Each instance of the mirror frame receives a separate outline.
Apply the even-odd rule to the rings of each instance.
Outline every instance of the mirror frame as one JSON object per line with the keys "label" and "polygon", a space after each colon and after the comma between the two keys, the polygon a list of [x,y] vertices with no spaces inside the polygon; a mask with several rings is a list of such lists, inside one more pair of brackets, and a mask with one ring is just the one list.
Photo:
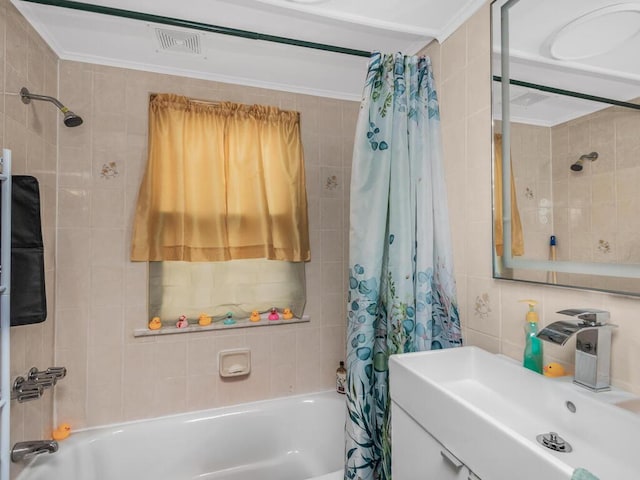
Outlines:
{"label": "mirror frame", "polygon": [[[509,43],[509,9],[521,0],[494,0],[491,4],[491,59],[492,81],[491,95],[492,101],[495,93],[494,82],[499,81],[501,86],[502,144],[502,192],[503,256],[498,256],[495,249],[495,229],[493,229],[492,257],[493,261],[493,278],[590,290],[596,290],[635,296],[640,296],[640,292],[612,290],[588,286],[572,285],[568,283],[553,283],[531,280],[521,280],[507,276],[508,271],[515,269],[533,270],[613,277],[618,278],[640,278],[640,264],[617,264],[594,262],[577,262],[557,260],[540,260],[515,258],[511,255],[512,247],[511,212],[511,166],[510,85],[523,86],[553,93],[637,109],[640,109],[640,105],[524,82],[512,79],[510,74]],[[496,34],[494,30],[496,10],[500,7],[500,75],[494,75],[494,39]],[[499,132],[495,129],[495,122],[492,117],[492,171],[495,159],[494,134]],[[495,222],[495,196],[493,183],[492,188],[492,209]]]}

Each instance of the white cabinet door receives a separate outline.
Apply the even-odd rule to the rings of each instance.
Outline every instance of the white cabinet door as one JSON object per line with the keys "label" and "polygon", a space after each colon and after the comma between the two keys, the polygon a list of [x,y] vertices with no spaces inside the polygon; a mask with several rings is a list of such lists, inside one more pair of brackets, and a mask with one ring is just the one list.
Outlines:
{"label": "white cabinet door", "polygon": [[409,416],[394,402],[392,402],[392,441],[391,445],[392,451],[392,480],[467,480],[470,473],[466,466]]}

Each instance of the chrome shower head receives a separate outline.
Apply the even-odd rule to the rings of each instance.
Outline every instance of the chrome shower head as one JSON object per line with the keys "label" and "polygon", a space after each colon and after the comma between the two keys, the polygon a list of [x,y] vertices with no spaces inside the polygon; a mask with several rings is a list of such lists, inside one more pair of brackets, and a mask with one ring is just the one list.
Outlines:
{"label": "chrome shower head", "polygon": [[577,161],[569,167],[573,171],[581,171],[583,168],[584,159],[585,160],[595,161],[599,157],[598,153],[594,151],[588,154],[583,155],[580,157],[578,161]]}
{"label": "chrome shower head", "polygon": [[64,124],[68,127],[75,127],[80,125],[83,123],[83,119],[79,116],[73,112],[68,110],[64,115],[64,121],[63,119]]}
{"label": "chrome shower head", "polygon": [[20,91],[21,99],[24,104],[29,104],[32,99],[46,101],[53,103],[64,115],[64,124],[68,127],[75,127],[81,125],[83,122],[82,118],[78,115],[71,111],[59,101],[56,98],[48,96],[29,93],[31,92],[24,86]]}

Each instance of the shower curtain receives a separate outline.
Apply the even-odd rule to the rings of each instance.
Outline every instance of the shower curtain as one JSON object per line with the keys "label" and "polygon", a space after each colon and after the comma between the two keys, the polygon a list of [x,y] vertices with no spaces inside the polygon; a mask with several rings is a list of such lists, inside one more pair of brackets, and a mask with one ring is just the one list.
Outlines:
{"label": "shower curtain", "polygon": [[348,416],[346,425],[345,464],[345,480],[387,480],[391,478],[388,358],[390,354],[454,347],[462,344],[453,272],[452,256],[442,161],[438,104],[430,61],[427,57],[379,54],[375,51],[370,59],[355,138],[351,187],[347,355],[347,394]]}

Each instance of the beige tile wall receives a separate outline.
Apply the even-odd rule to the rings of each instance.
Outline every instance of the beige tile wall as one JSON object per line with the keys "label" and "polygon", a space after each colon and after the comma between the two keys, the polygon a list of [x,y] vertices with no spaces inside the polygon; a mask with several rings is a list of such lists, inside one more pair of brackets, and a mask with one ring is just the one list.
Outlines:
{"label": "beige tile wall", "polygon": [[[511,136],[512,140],[511,146],[513,167],[517,203],[525,236],[525,254],[522,258],[547,259],[549,250],[549,237],[553,232],[553,223],[551,173],[551,128],[521,124],[512,124]],[[545,281],[546,272],[536,272],[538,278],[529,278],[532,280]]]}
{"label": "beige tile wall", "polygon": [[[45,277],[49,307],[48,320],[38,325],[15,327],[11,328],[11,378],[25,374],[32,367],[46,368],[53,365],[54,359],[55,262],[56,192],[57,129],[62,119],[54,105],[37,101],[24,106],[18,93],[24,85],[35,93],[57,96],[57,57],[8,1],[2,0],[0,4],[0,87],[2,94],[0,101],[0,146],[12,149],[13,173],[34,175],[40,182],[42,228],[45,245]],[[52,391],[46,391],[43,398],[26,403],[11,402],[11,442],[42,438],[50,435],[53,409]]]}
{"label": "beige tile wall", "polygon": [[[544,127],[514,123],[511,130],[512,154],[517,198],[525,236],[525,258],[544,259],[548,257],[549,234],[555,233],[558,241],[556,258],[563,260],[610,263],[639,263],[640,259],[636,238],[640,223],[636,214],[640,202],[636,189],[640,173],[640,169],[629,160],[637,157],[640,147],[638,136],[640,121],[637,114],[621,107],[610,107],[582,117],[550,127]],[[631,291],[639,289],[639,279],[623,279],[600,276],[557,273],[558,283],[571,284],[610,290]],[[525,280],[544,281],[549,278],[547,272],[518,270],[513,276]],[[600,157],[594,162],[585,161],[581,172],[572,171],[569,167],[583,155],[596,150]]]}
{"label": "beige tile wall", "polygon": [[[84,427],[272,397],[333,388],[338,362],[344,358],[346,250],[350,161],[358,103],[342,101],[66,61],[60,61],[60,94],[87,121],[81,128],[60,130],[58,238],[56,361],[69,367],[69,376],[56,392],[56,419]],[[309,206],[312,260],[307,266],[307,312],[312,319],[310,324],[195,333],[149,338],[133,338],[133,329],[147,326],[147,265],[128,261],[132,218],[138,189],[146,159],[148,95],[152,92],[170,92],[198,98],[273,105],[301,112]],[[252,348],[252,373],[248,379],[222,380],[217,373],[217,351],[239,347]]]}
{"label": "beige tile wall", "polygon": [[[554,197],[559,200],[558,213],[568,220],[561,233],[566,240],[560,252],[563,258],[579,261],[591,261],[611,263],[640,263],[640,252],[637,248],[637,234],[640,224],[637,213],[640,201],[637,191],[640,169],[635,163],[640,153],[640,117],[635,111],[618,107],[611,107],[592,114],[552,127],[554,175]],[[585,161],[581,172],[572,172],[569,167],[583,155],[595,151],[600,155],[596,161]]]}
{"label": "beige tile wall", "polygon": [[[53,313],[55,305],[55,362],[69,367],[69,376],[57,387],[56,418],[80,427],[332,387],[336,364],[344,354],[344,285],[348,232],[348,191],[352,140],[358,104],[65,61],[59,64],[59,90],[56,81],[56,59],[7,2],[0,1],[2,85],[1,141],[14,149],[17,171],[37,173],[43,184],[50,320],[41,326],[14,328],[12,342],[14,374],[35,364],[45,366],[53,362]],[[135,197],[144,164],[147,95],[153,91],[175,92],[201,98],[270,104],[301,111],[307,166],[313,259],[308,269],[309,312],[312,324],[231,332],[224,334],[204,333],[134,340],[131,331],[146,324],[146,269],[127,260],[129,231]],[[640,302],[634,298],[493,280],[491,274],[491,175],[489,51],[489,4],[441,45],[433,44],[426,49],[434,61],[441,102],[444,148],[460,308],[467,342],[520,359],[523,342],[522,322],[527,308],[516,300],[531,297],[539,299],[542,324],[557,320],[556,310],[573,306],[591,306],[609,309],[620,328],[614,339],[613,382],[640,393],[640,321],[635,314]],[[12,440],[44,436],[51,425],[51,392],[43,401],[14,407]],[[250,379],[224,382],[216,375],[216,351],[246,345],[253,350],[254,372]],[[59,117],[49,104],[21,105],[15,93],[26,81],[31,89],[58,96],[85,118],[86,124],[75,129],[59,128]],[[571,363],[571,345],[561,349],[546,348],[547,357]],[[51,256],[57,234],[57,270]],[[58,171],[56,165],[56,140],[59,148]],[[327,179],[336,176],[337,186]]]}
{"label": "beige tile wall", "polygon": [[[611,311],[612,319],[619,327],[614,335],[612,367],[613,383],[640,394],[640,299],[601,293],[494,280],[491,265],[491,180],[490,37],[489,2],[484,7],[442,44],[433,43],[425,49],[434,61],[439,88],[448,197],[451,216],[455,265],[462,321],[467,344],[473,344],[520,359],[524,345],[523,323],[527,306],[517,301],[524,298],[534,298],[540,301],[539,309],[543,326],[561,318],[555,312],[566,307],[596,307]],[[545,343],[545,358],[559,360],[569,367],[573,360],[573,346],[569,344],[560,348]]]}

